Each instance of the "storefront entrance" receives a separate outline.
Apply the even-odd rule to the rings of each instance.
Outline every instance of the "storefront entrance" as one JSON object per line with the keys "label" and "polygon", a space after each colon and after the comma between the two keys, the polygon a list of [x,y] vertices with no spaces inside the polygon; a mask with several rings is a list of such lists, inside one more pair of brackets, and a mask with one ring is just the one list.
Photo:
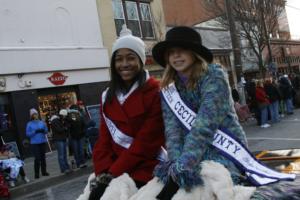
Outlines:
{"label": "storefront entrance", "polygon": [[69,106],[77,102],[77,96],[74,90],[69,92],[65,92],[52,94],[40,95],[38,97],[38,101],[39,109],[42,120],[48,123],[48,122],[52,115],[56,114],[57,115],[58,114],[60,109],[65,109],[71,107]]}
{"label": "storefront entrance", "polygon": [[59,111],[62,109],[66,109],[77,102],[78,98],[77,96],[76,89],[73,87],[62,87],[60,88],[56,88],[46,89],[38,91],[37,100],[38,98],[38,107],[41,118],[47,125],[49,131],[48,138],[48,150],[46,151],[52,151],[56,148],[52,140],[51,122],[50,120],[53,115],[58,115]]}

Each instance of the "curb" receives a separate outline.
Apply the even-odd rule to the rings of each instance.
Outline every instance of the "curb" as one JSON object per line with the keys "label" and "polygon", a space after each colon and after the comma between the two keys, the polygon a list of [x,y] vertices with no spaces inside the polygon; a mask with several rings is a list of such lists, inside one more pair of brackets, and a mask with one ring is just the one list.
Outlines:
{"label": "curb", "polygon": [[11,195],[11,199],[12,199],[27,195],[31,193],[34,193],[40,190],[42,190],[51,187],[51,186],[60,184],[65,182],[93,172],[93,167],[91,166],[87,166],[86,168],[78,169],[69,174],[65,175],[66,174],[50,177],[40,181],[35,181],[12,188],[10,190]]}

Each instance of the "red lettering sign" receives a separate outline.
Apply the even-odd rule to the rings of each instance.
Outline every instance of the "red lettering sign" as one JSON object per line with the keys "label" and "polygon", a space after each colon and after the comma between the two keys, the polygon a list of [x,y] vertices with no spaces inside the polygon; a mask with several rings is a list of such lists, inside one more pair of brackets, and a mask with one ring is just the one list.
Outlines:
{"label": "red lettering sign", "polygon": [[68,76],[66,76],[59,72],[56,72],[51,75],[53,76],[48,77],[48,79],[52,84],[57,85],[63,85],[65,82]]}

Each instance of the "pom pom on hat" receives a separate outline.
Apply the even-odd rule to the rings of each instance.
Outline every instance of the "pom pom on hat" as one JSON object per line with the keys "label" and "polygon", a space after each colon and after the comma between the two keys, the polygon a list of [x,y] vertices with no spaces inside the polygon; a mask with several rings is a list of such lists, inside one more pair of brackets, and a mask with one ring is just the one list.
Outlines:
{"label": "pom pom on hat", "polygon": [[32,116],[34,114],[38,114],[38,112],[35,108],[31,108],[30,111],[30,116]]}
{"label": "pom pom on hat", "polygon": [[146,61],[145,48],[145,43],[139,38],[135,36],[133,36],[131,30],[128,29],[125,24],[124,24],[120,33],[120,37],[117,39],[113,45],[112,49],[112,53],[115,53],[118,49],[125,48],[129,49],[133,51],[138,55],[144,65]]}

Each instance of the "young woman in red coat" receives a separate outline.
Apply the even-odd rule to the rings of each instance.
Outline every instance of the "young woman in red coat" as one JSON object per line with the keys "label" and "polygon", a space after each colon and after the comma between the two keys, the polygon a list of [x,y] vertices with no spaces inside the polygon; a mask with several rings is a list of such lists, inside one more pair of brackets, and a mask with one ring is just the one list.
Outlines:
{"label": "young woman in red coat", "polygon": [[138,188],[144,185],[153,177],[152,173],[155,166],[158,162],[158,158],[161,148],[164,144],[164,131],[159,92],[159,83],[155,79],[150,77],[147,71],[143,68],[146,59],[144,42],[140,39],[131,35],[131,31],[124,26],[120,36],[113,45],[111,63],[111,79],[108,89],[103,92],[101,99],[101,115],[100,136],[93,150],[93,160],[96,178],[96,183],[90,194],[89,199],[100,199],[111,180],[125,173],[133,180]]}
{"label": "young woman in red coat", "polygon": [[259,108],[261,115],[261,128],[267,128],[271,126],[271,125],[267,123],[268,119],[268,111],[270,103],[269,99],[265,91],[263,83],[263,80],[258,80],[256,86],[255,95],[256,93],[256,99],[258,103]]}

